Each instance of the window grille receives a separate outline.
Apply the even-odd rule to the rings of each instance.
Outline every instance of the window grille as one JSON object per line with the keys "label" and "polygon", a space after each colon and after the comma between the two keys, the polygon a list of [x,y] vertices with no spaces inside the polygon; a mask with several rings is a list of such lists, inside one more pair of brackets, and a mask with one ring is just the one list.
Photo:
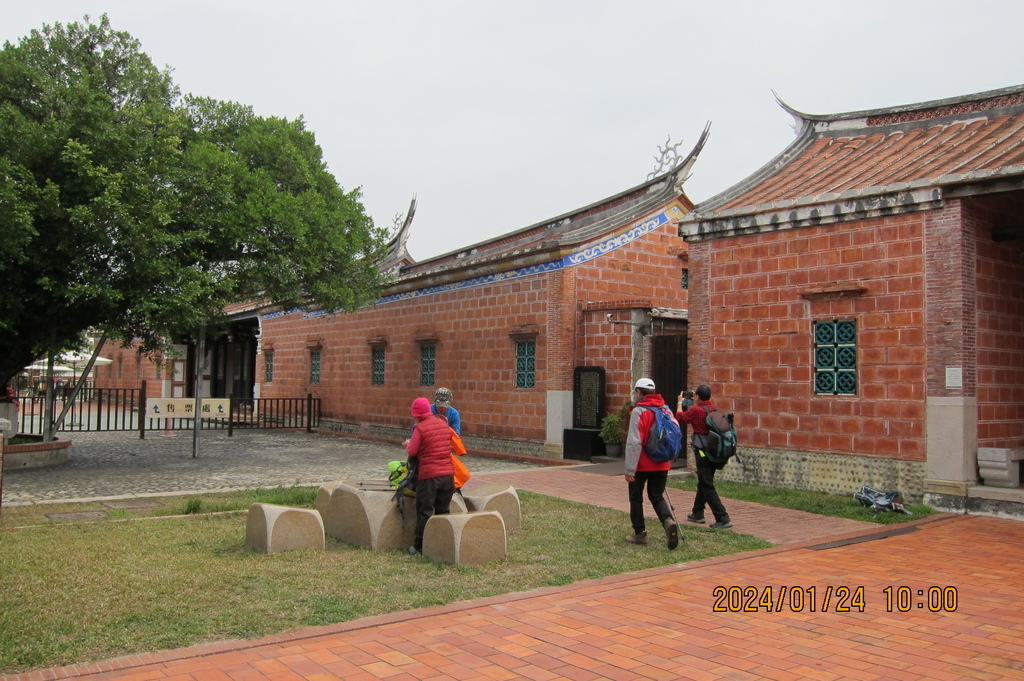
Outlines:
{"label": "window grille", "polygon": [[435,382],[436,352],[436,345],[421,345],[421,367],[420,386],[433,386]]}
{"label": "window grille", "polygon": [[385,360],[385,347],[372,347],[372,385],[384,385]]}
{"label": "window grille", "polygon": [[271,351],[271,353],[265,353],[265,382],[269,383],[273,381],[274,363],[274,355]]}
{"label": "window grille", "polygon": [[534,388],[535,384],[535,341],[516,341],[516,388],[522,388],[527,389]]}
{"label": "window grille", "polygon": [[317,349],[310,350],[310,384],[317,385],[321,382],[321,350]]}
{"label": "window grille", "polygon": [[835,321],[819,321],[814,323],[814,360],[815,364],[814,385],[816,394],[841,395],[855,395],[857,390],[856,354],[856,323],[852,320]]}

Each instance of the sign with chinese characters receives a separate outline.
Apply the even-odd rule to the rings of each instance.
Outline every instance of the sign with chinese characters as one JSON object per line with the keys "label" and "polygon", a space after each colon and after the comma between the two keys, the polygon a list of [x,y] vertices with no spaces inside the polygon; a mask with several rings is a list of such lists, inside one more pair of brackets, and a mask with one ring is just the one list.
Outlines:
{"label": "sign with chinese characters", "polygon": [[573,429],[600,429],[602,420],[604,416],[605,394],[605,371],[602,366],[575,367],[574,373],[573,408]]}
{"label": "sign with chinese characters", "polygon": [[[147,416],[161,418],[195,418],[195,398],[157,398],[147,400]],[[202,398],[201,403],[201,418],[228,418],[230,403],[229,398]]]}

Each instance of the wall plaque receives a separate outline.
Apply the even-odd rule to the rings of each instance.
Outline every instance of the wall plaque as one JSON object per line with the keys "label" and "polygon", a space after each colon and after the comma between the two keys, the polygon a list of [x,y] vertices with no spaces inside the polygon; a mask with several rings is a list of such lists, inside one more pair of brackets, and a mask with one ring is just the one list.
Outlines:
{"label": "wall plaque", "polygon": [[603,367],[578,367],[574,368],[573,411],[573,429],[600,429],[605,412],[605,371]]}

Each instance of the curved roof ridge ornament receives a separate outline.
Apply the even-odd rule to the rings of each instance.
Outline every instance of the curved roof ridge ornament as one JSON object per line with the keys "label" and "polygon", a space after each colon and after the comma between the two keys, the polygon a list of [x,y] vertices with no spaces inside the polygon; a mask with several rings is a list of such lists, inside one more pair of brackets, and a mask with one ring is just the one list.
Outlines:
{"label": "curved roof ridge ornament", "polygon": [[683,143],[683,139],[674,144],[670,144],[671,138],[670,133],[666,140],[665,146],[658,145],[659,154],[653,157],[656,164],[655,168],[647,176],[648,181],[663,174],[676,166],[679,162],[679,155],[676,149]]}
{"label": "curved roof ridge ornament", "polygon": [[388,243],[388,252],[385,261],[390,264],[404,259],[414,262],[408,253],[406,247],[417,205],[417,195],[413,194],[408,210],[404,216],[400,212],[394,217],[392,225],[393,236]]}
{"label": "curved roof ridge ornament", "polygon": [[814,116],[799,111],[785,102],[780,96],[776,90],[771,90],[776,102],[781,108],[792,116],[794,120],[792,127],[796,136],[799,136],[807,126],[812,126],[813,122]]}
{"label": "curved roof ridge ornament", "polygon": [[708,121],[698,140],[689,154],[680,161],[673,169],[674,178],[673,185],[676,190],[681,193],[683,190],[683,184],[689,179],[693,167],[700,153],[704,147],[710,135],[711,122]]}

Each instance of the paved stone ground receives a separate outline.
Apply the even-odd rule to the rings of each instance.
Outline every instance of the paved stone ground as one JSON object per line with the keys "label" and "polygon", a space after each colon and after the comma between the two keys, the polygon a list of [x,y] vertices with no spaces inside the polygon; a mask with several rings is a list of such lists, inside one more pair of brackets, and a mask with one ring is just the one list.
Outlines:
{"label": "paved stone ground", "polygon": [[[387,462],[407,457],[400,445],[317,434],[271,430],[241,430],[228,437],[225,431],[202,431],[197,456],[193,458],[193,434],[182,431],[172,438],[149,432],[143,441],[134,432],[74,433],[67,463],[49,468],[6,471],[3,480],[3,506],[11,506],[32,503],[195,493],[296,485],[313,486],[336,480],[367,480],[387,478]],[[532,464],[468,455],[463,459],[473,474],[538,468]]]}

